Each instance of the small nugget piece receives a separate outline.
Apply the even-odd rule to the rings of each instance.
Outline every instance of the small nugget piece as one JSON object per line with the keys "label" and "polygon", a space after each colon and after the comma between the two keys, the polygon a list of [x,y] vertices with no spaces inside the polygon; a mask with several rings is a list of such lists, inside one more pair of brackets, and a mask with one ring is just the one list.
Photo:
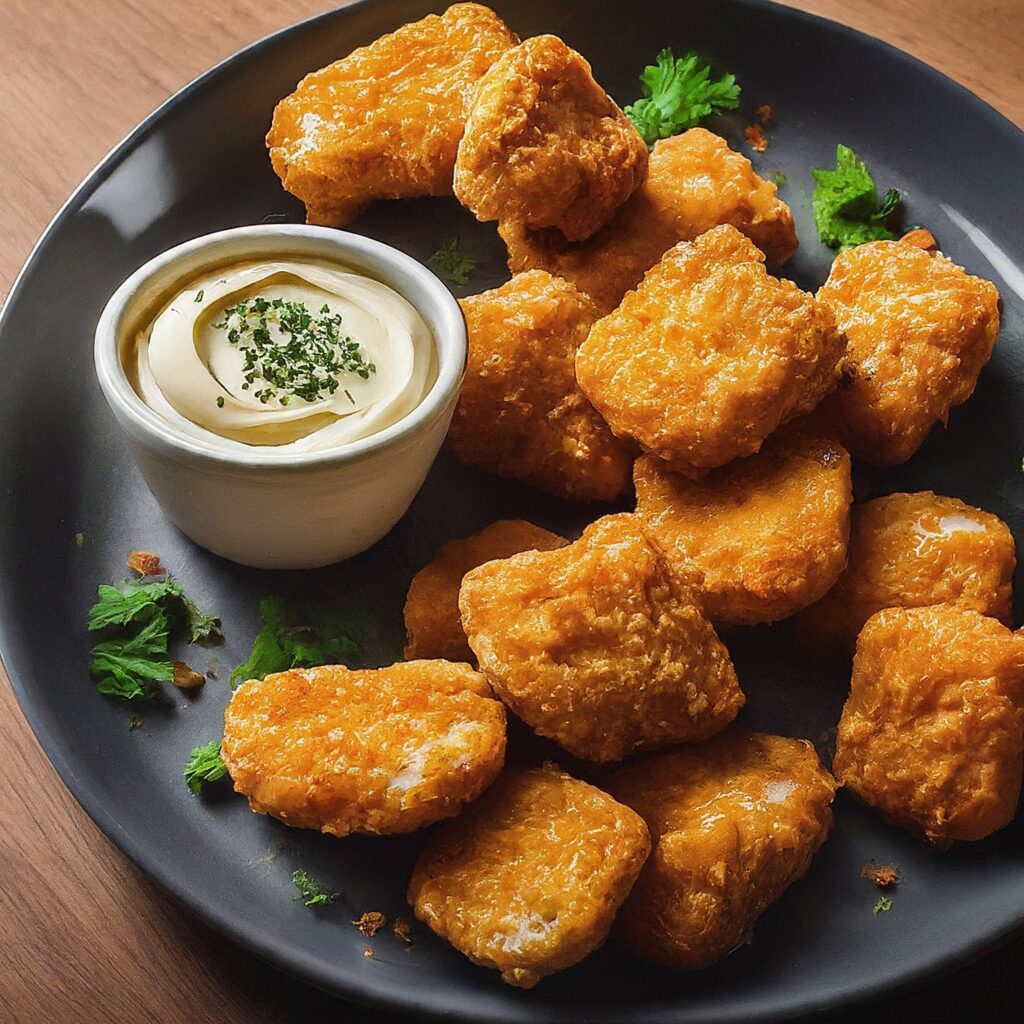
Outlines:
{"label": "small nugget piece", "polygon": [[303,79],[293,93],[278,103],[266,141],[272,163],[286,190],[305,202],[309,223],[344,226],[374,199],[451,194],[457,150],[477,85],[493,62],[519,41],[489,8],[473,3],[454,4],[441,16],[430,15],[385,36]]}
{"label": "small nugget piece", "polygon": [[772,435],[758,454],[730,463],[697,482],[670,472],[665,462],[647,454],[634,464],[638,516],[677,574],[699,589],[706,614],[716,623],[749,624],[782,620],[824,595],[845,569],[852,494],[850,455],[835,442],[813,435],[796,423]]}
{"label": "small nugget piece", "polygon": [[699,127],[655,144],[650,157],[647,177],[608,225],[586,242],[567,247],[561,233],[531,232],[518,223],[504,223],[498,228],[509,250],[509,268],[513,273],[538,268],[569,280],[594,299],[602,313],[612,312],[628,290],[636,287],[644,275],[677,242],[691,240],[716,225],[728,223],[743,231],[774,263],[784,263],[798,247],[793,220],[789,207],[777,197],[776,185],[757,176],[747,158],[729,148],[721,138]]}
{"label": "small nugget piece", "polygon": [[400,663],[382,669],[350,670],[341,665],[291,670],[247,682],[235,692],[226,710],[222,756],[237,791],[245,795],[255,813],[269,813],[287,824],[341,836],[354,832],[382,834],[412,831],[455,813],[489,786],[503,767],[505,744],[505,713],[483,676],[464,665],[437,660]]}
{"label": "small nugget piece", "polygon": [[789,281],[773,278],[765,271],[763,254],[733,226],[721,226],[671,249],[615,311],[597,322],[576,355],[578,384],[618,436],[633,439],[649,452],[672,462],[674,469],[693,475],[758,451],[765,438],[783,423],[811,410],[837,381],[837,366],[846,343],[827,307]]}
{"label": "small nugget piece", "polygon": [[508,706],[542,736],[550,737],[576,756],[597,761],[619,761],[635,750],[703,739],[727,726],[744,702],[728,653],[688,589],[677,579],[645,535],[636,517],[621,513],[592,522],[577,542],[556,551],[523,553],[476,568],[464,577],[459,601],[464,629],[482,670]]}
{"label": "small nugget piece", "polygon": [[835,419],[840,438],[854,457],[880,465],[895,465],[905,461],[918,449],[935,423],[945,423],[951,408],[966,401],[972,394],[981,370],[990,357],[1000,327],[999,294],[992,283],[969,275],[942,255],[932,255],[913,244],[901,240],[868,243],[840,252],[818,297],[829,304],[848,339],[844,385],[829,399],[828,408]]}
{"label": "small nugget piece", "polygon": [[1024,694],[1024,641],[994,619],[954,605],[935,605],[916,609],[888,608],[871,617],[858,638],[850,693],[838,727],[834,770],[838,780],[888,819],[943,848],[955,840],[979,840],[1008,824],[1015,812],[1021,785],[1024,744],[1021,713]]}
{"label": "small nugget piece", "polygon": [[649,757],[617,772],[608,786],[615,797],[638,811],[648,824],[655,848],[616,922],[616,934],[639,955],[679,969],[708,967],[736,947],[755,920],[805,873],[833,823],[830,806],[837,786],[808,741],[765,735],[734,726],[706,743]]}
{"label": "small nugget piece", "polygon": [[617,439],[577,386],[574,362],[577,349],[598,316],[592,302],[569,283],[539,270],[518,275],[502,286],[460,301],[468,324],[469,350],[467,373],[449,432],[450,445],[459,459],[572,501],[613,501],[628,488],[634,452],[627,443]]}
{"label": "small nugget piece", "polygon": [[1014,539],[1008,527],[996,516],[956,499],[925,492],[897,493],[856,506],[852,510],[848,566],[830,592],[796,619],[800,632],[827,646],[851,648],[865,622],[876,612],[886,607],[916,607],[949,602],[998,618],[1006,624],[1010,621],[1012,576],[1016,565]]}
{"label": "small nugget piece", "polygon": [[600,790],[547,765],[542,768],[509,772],[479,801],[432,835],[414,871],[407,895],[418,917],[475,963],[500,970],[504,982],[528,989],[547,975],[576,964],[604,942],[616,912],[630,890],[651,848],[647,829],[641,817]]}
{"label": "small nugget piece", "polygon": [[455,168],[454,189],[457,198],[482,221],[510,221],[531,230],[552,228],[571,241],[585,240],[604,226],[641,183],[647,171],[648,148],[630,121],[593,78],[589,62],[554,35],[533,36],[501,57],[481,80],[459,149]]}
{"label": "small nugget piece", "polygon": [[404,653],[406,660],[421,658],[442,658],[452,661],[471,661],[473,657],[462,627],[458,605],[459,588],[466,573],[481,564],[528,550],[550,550],[567,545],[567,540],[534,524],[519,519],[498,521],[471,535],[445,544],[431,562],[416,574],[411,581],[404,609],[404,617],[408,640]]}

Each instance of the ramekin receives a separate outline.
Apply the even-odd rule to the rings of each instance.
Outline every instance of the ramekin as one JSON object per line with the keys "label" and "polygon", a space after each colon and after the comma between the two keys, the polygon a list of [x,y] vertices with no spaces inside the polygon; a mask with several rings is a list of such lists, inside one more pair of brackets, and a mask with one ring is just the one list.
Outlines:
{"label": "ramekin", "polygon": [[[98,382],[147,484],[170,521],[197,544],[232,561],[261,568],[299,569],[316,567],[346,559],[370,547],[395,525],[419,490],[447,432],[465,370],[467,346],[465,322],[457,302],[437,276],[411,257],[381,242],[347,232],[317,226],[273,224],[235,228],[192,239],[160,254],[133,273],[110,298],[96,326],[94,355]],[[229,262],[283,257],[319,258],[344,265],[392,287],[418,310],[433,334],[437,364],[437,378],[418,406],[402,419],[372,436],[323,452],[293,453],[252,449],[252,453],[223,450],[182,435],[139,398],[126,375],[121,354],[134,335],[155,315],[161,302],[203,272]]]}

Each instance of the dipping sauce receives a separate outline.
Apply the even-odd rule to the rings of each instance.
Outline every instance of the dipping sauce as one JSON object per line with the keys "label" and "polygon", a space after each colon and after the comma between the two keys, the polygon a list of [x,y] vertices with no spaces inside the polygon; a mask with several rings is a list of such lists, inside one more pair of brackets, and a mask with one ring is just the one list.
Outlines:
{"label": "dipping sauce", "polygon": [[420,403],[436,377],[434,341],[419,311],[391,287],[332,263],[288,259],[222,267],[191,280],[138,335],[124,357],[126,370],[136,392],[151,409],[184,434],[222,448],[270,447],[299,452],[330,450],[377,433],[406,416]]}

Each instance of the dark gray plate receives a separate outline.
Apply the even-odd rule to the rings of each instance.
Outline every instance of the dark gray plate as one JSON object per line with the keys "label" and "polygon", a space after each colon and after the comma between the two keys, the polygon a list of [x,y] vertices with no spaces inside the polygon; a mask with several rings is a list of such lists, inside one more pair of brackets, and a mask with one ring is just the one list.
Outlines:
{"label": "dark gray plate", "polygon": [[[716,1022],[760,1020],[847,1003],[958,964],[1013,932],[1024,922],[1024,836],[1018,822],[988,842],[934,854],[840,796],[835,831],[808,875],[757,923],[753,941],[711,971],[687,977],[645,966],[611,947],[527,994],[510,988],[420,929],[415,951],[407,955],[390,935],[376,938],[374,960],[348,920],[363,909],[404,912],[404,887],[422,837],[337,840],[287,829],[250,811],[222,785],[201,799],[188,795],[180,770],[192,746],[220,735],[228,685],[212,681],[194,702],[174,694],[155,706],[126,709],[99,696],[87,676],[84,614],[99,581],[118,576],[129,548],[154,549],[226,625],[227,641],[216,655],[226,667],[243,658],[257,628],[257,600],[264,593],[341,595],[373,616],[366,663],[386,664],[402,653],[401,607],[408,580],[442,542],[502,516],[526,516],[554,529],[575,531],[603,509],[571,507],[440,459],[409,514],[377,548],[346,565],[314,573],[277,575],[238,568],[195,548],[164,521],[128,456],[92,378],[92,328],[109,294],[127,274],[151,256],[193,235],[273,217],[298,221],[302,211],[277,185],[261,143],[274,105],[303,73],[439,5],[405,0],[382,0],[327,14],[255,45],[190,85],[145,122],[90,176],[48,229],[11,294],[0,327],[0,640],[6,665],[26,715],[60,774],[91,816],[127,854],[210,923],[265,958],[327,989],[392,1009],[490,1021]],[[636,97],[636,74],[661,46],[696,47],[741,80],[745,112],[716,126],[736,144],[754,106],[772,102],[778,115],[770,150],[756,161],[762,173],[784,170],[803,245],[789,272],[806,287],[816,286],[827,272],[830,254],[817,243],[809,212],[809,167],[828,165],[840,140],[866,159],[882,185],[906,189],[909,221],[930,226],[949,255],[998,284],[1005,301],[1003,336],[972,400],[904,468],[857,473],[859,496],[930,487],[993,510],[1024,537],[1024,421],[1017,401],[1024,364],[1024,279],[1015,266],[1024,232],[1020,187],[1024,135],[965,90],[895,49],[829,22],[754,0],[692,0],[626,5],[608,0],[511,0],[494,5],[520,35],[554,31],[590,58],[598,77],[622,103]],[[793,652],[785,626],[736,632],[728,637],[749,702],[743,720],[780,733],[820,738],[835,724],[848,685],[844,666],[813,666]],[[354,227],[424,259],[453,232],[482,260],[473,291],[503,279],[502,251],[491,226],[477,225],[452,199],[378,205]],[[290,873],[303,865],[344,891],[345,901],[320,916],[293,902]],[[905,874],[892,913],[872,916],[875,893],[859,872],[866,858],[900,862]],[[139,710],[145,727],[129,733],[128,718]]]}

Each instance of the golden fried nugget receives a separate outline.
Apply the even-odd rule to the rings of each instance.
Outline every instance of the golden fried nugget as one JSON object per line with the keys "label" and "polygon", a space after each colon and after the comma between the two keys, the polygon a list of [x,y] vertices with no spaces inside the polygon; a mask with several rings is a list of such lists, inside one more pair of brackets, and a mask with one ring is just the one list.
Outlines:
{"label": "golden fried nugget", "polygon": [[385,834],[411,831],[457,813],[463,804],[476,798],[502,770],[505,746],[505,713],[483,676],[466,665],[437,660],[404,662],[380,669],[350,670],[341,665],[290,670],[247,682],[235,692],[226,710],[222,755],[237,792],[244,793],[254,811],[271,815],[288,824],[341,836],[353,832]]}
{"label": "golden fried nugget", "polygon": [[639,955],[680,969],[705,968],[735,948],[756,919],[805,873],[832,826],[831,803],[837,786],[808,741],[757,733],[735,726],[707,742],[648,757],[615,773],[608,787],[615,797],[638,812],[648,824],[655,848],[616,921],[615,932]]}
{"label": "golden fried nugget", "polygon": [[925,492],[897,493],[853,507],[847,569],[824,598],[801,613],[796,621],[801,633],[828,647],[852,647],[863,625],[875,612],[888,607],[914,607],[951,602],[997,618],[1006,623],[1010,621],[1012,576],[1016,565],[1014,539],[1008,527],[996,516],[956,499]]}
{"label": "golden fried nugget", "polygon": [[545,976],[577,963],[604,942],[615,914],[638,875],[651,847],[646,826],[638,815],[597,788],[573,778],[549,764],[540,769],[508,771],[483,798],[431,836],[413,874],[407,895],[418,917],[475,963],[500,970],[504,982],[528,989]]}
{"label": "golden fried nugget", "polygon": [[592,302],[569,283],[539,270],[515,276],[503,286],[460,301],[468,326],[469,350],[467,371],[449,433],[450,445],[459,459],[570,500],[613,500],[629,488],[633,451],[629,445],[615,437],[576,384],[574,360],[577,348],[598,316]]}
{"label": "golden fried nugget", "polygon": [[808,432],[801,424],[790,425],[769,438],[759,453],[711,472],[702,482],[669,472],[666,462],[646,454],[634,464],[637,511],[648,533],[677,574],[699,590],[705,612],[715,623],[750,624],[782,620],[821,597],[835,583],[846,564],[852,491],[850,457],[840,445]]}
{"label": "golden fried nugget", "polygon": [[454,194],[482,221],[512,222],[530,230],[555,229],[570,241],[587,239],[605,225],[641,183],[647,171],[648,148],[630,121],[597,83],[586,60],[554,35],[533,36],[501,57],[481,80],[458,152],[454,178]]}
{"label": "golden fried nugget", "polygon": [[404,653],[405,659],[442,658],[452,661],[471,661],[473,657],[462,627],[458,605],[458,595],[462,580],[468,571],[488,561],[507,557],[526,550],[551,550],[566,545],[568,540],[531,523],[519,519],[498,521],[471,535],[445,544],[430,563],[418,572],[411,581],[404,609],[404,617],[408,640]]}
{"label": "golden fried nugget", "polygon": [[603,314],[614,309],[627,291],[637,286],[644,275],[675,243],[691,240],[716,225],[730,223],[744,233],[775,263],[784,263],[798,247],[792,216],[787,204],[778,199],[776,185],[757,176],[747,158],[729,148],[721,138],[699,127],[656,143],[651,153],[647,177],[608,225],[586,242],[567,247],[560,233],[531,232],[515,222],[499,226],[509,251],[509,268],[513,273],[538,268],[568,279],[594,299]]}
{"label": "golden fried nugget", "polygon": [[1021,715],[1024,698],[1024,641],[996,620],[969,609],[947,604],[910,609],[888,608],[869,618],[857,641],[851,688],[838,728],[834,770],[838,780],[892,822],[943,848],[955,840],[979,840],[1006,825],[1014,816],[1020,791],[1024,750]]}
{"label": "golden fried nugget", "polygon": [[785,422],[811,410],[835,383],[845,342],[828,307],[789,281],[772,278],[765,270],[763,253],[734,227],[725,225],[672,248],[613,313],[597,321],[576,354],[578,384],[618,436],[625,437],[691,475],[757,452],[765,438]]}
{"label": "golden fried nugget", "polygon": [[946,422],[951,408],[966,401],[972,395],[980,372],[991,354],[1000,326],[998,291],[992,283],[969,275],[942,255],[933,255],[903,240],[871,242],[839,253],[819,297],[830,305],[848,338],[844,383],[828,401],[842,440],[853,456],[882,466],[904,463],[920,446],[934,424]]}
{"label": "golden fried nugget", "polygon": [[266,141],[272,163],[286,190],[305,202],[309,223],[344,226],[374,199],[451,194],[456,153],[477,85],[492,63],[519,41],[489,8],[473,3],[454,4],[441,16],[430,15],[387,35],[303,79],[293,93],[278,103]]}
{"label": "golden fried nugget", "polygon": [[631,514],[618,514],[593,522],[576,542],[556,551],[523,553],[478,567],[464,577],[459,600],[463,626],[481,669],[503,701],[539,734],[550,738],[575,755],[595,761],[618,761],[636,750],[707,738],[730,723],[744,702],[729,655],[687,588],[681,584],[644,534],[639,521]]}

